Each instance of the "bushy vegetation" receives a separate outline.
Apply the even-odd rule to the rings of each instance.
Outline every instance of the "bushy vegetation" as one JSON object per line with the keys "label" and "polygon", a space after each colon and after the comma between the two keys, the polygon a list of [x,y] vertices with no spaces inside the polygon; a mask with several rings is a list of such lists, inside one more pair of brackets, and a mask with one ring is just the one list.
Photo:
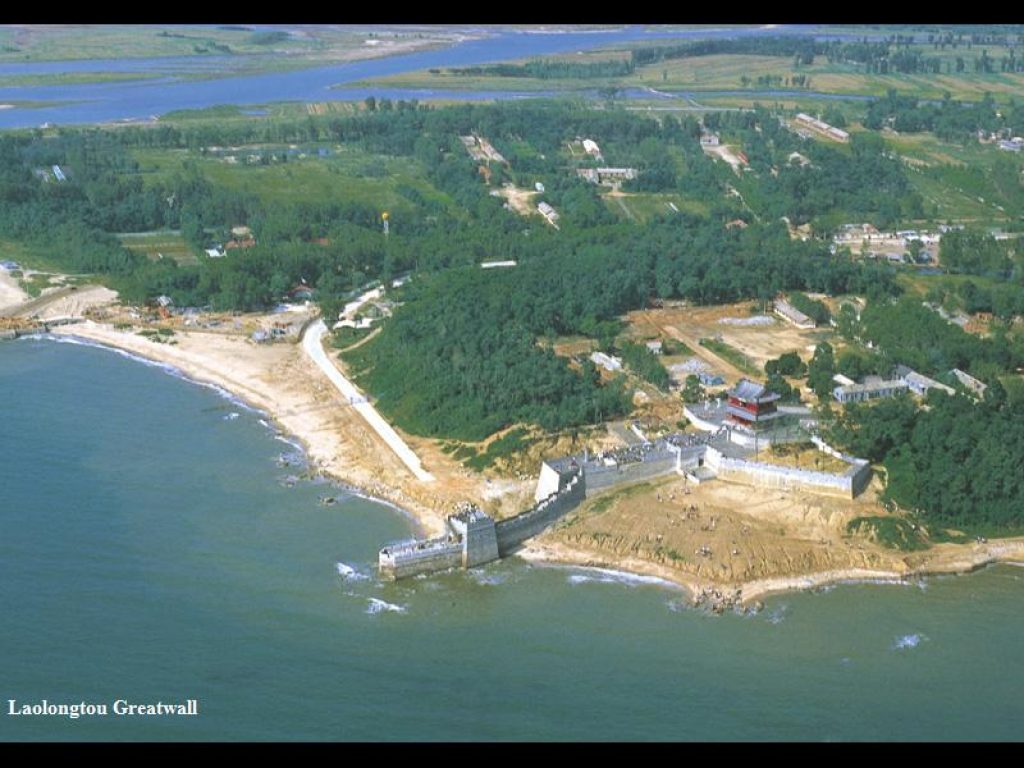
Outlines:
{"label": "bushy vegetation", "polygon": [[630,342],[624,342],[620,349],[621,356],[626,365],[638,376],[664,391],[668,390],[670,382],[670,376],[656,355],[646,348],[646,346]]}
{"label": "bushy vegetation", "polygon": [[821,301],[812,299],[802,292],[794,291],[789,294],[789,301],[795,308],[815,321],[819,326],[828,325],[831,319],[831,314],[827,306]]}

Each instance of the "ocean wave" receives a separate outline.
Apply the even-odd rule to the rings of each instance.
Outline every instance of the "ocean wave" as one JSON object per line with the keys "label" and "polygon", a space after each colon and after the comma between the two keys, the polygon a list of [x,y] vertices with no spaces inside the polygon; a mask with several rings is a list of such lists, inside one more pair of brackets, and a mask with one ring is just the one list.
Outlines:
{"label": "ocean wave", "polygon": [[274,439],[282,442],[294,448],[296,453],[304,455],[304,450],[302,445],[299,441],[281,433],[261,419],[260,422],[272,430]]}
{"label": "ocean wave", "polygon": [[614,583],[632,587],[643,585],[656,585],[679,589],[679,586],[667,580],[658,577],[635,574],[627,572],[601,568],[586,568],[586,573],[571,573],[567,579],[568,583],[575,585],[587,583]]}
{"label": "ocean wave", "polygon": [[900,650],[916,648],[922,641],[926,641],[928,638],[922,634],[918,633],[914,633],[898,637],[893,645],[893,650]]}
{"label": "ocean wave", "polygon": [[784,604],[767,614],[766,620],[771,624],[777,625],[784,621],[788,612],[788,605]]}
{"label": "ocean wave", "polygon": [[353,567],[343,562],[336,562],[336,569],[339,575],[348,581],[365,581],[370,579],[369,575],[360,572]]}
{"label": "ocean wave", "polygon": [[408,607],[386,602],[386,601],[370,597],[368,600],[368,606],[365,613],[373,615],[383,612],[389,612],[404,613]]}

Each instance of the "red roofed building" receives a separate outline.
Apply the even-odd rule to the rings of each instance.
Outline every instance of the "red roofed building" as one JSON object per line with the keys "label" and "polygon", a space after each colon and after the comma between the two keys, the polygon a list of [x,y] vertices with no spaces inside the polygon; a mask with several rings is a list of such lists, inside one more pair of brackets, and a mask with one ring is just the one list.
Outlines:
{"label": "red roofed building", "polygon": [[736,386],[727,392],[728,399],[726,409],[727,413],[726,422],[734,426],[754,431],[763,429],[773,420],[783,415],[777,411],[776,402],[780,399],[780,395],[769,391],[764,386],[742,378]]}

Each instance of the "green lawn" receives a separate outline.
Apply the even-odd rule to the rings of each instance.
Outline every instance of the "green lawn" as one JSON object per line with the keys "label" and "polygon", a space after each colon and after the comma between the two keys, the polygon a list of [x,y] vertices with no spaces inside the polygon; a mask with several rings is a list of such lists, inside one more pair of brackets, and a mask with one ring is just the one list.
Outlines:
{"label": "green lawn", "polygon": [[288,36],[273,38],[245,25],[128,25],[124,24],[74,25],[48,24],[44,25],[12,25],[0,29],[0,61],[23,61],[162,57],[166,56],[261,55],[267,60],[274,59],[272,68],[287,67],[298,61],[308,66],[314,57],[330,60],[367,52],[384,52],[396,42],[414,42],[420,45],[431,45],[452,39],[455,33],[443,29],[425,30],[375,30],[368,27],[305,26]]}
{"label": "green lawn", "polygon": [[603,201],[610,211],[620,218],[643,223],[658,215],[667,216],[677,215],[677,212],[672,210],[668,203],[673,203],[680,211],[703,216],[708,214],[709,207],[706,201],[692,199],[673,193],[632,193],[622,197],[603,196]]}
{"label": "green lawn", "polygon": [[198,259],[194,251],[181,236],[179,232],[167,231],[157,231],[145,233],[126,233],[119,236],[120,241],[124,247],[135,252],[141,252],[152,260],[158,259],[161,254],[166,257],[172,258],[180,265],[186,265],[198,263]]}
{"label": "green lawn", "polygon": [[247,164],[248,155],[270,152],[279,154],[288,148],[281,145],[243,147],[233,154],[238,162],[230,164],[225,157],[203,156],[189,150],[135,150],[135,156],[147,182],[166,180],[182,169],[185,160],[197,160],[202,171],[214,185],[236,190],[253,192],[266,202],[280,204],[300,202],[358,202],[397,212],[412,211],[415,205],[398,191],[403,186],[414,188],[425,198],[450,208],[456,207],[450,197],[439,191],[428,182],[420,165],[413,159],[371,154],[350,145],[333,145],[329,157],[316,157],[316,147],[298,147],[298,153],[308,153],[304,159],[294,155],[286,162],[273,162],[267,165]]}

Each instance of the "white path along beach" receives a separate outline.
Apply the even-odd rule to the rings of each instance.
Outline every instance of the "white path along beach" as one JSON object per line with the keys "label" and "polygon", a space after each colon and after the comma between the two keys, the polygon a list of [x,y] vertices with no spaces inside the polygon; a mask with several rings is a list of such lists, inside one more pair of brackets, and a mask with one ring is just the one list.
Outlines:
{"label": "white path along beach", "polygon": [[322,345],[322,337],[328,331],[322,319],[310,325],[306,330],[302,341],[303,349],[331,381],[354,408],[389,446],[414,475],[421,481],[430,482],[434,481],[434,476],[424,470],[418,457],[386,421],[380,415],[366,397],[349,381],[343,375],[326,354]]}

